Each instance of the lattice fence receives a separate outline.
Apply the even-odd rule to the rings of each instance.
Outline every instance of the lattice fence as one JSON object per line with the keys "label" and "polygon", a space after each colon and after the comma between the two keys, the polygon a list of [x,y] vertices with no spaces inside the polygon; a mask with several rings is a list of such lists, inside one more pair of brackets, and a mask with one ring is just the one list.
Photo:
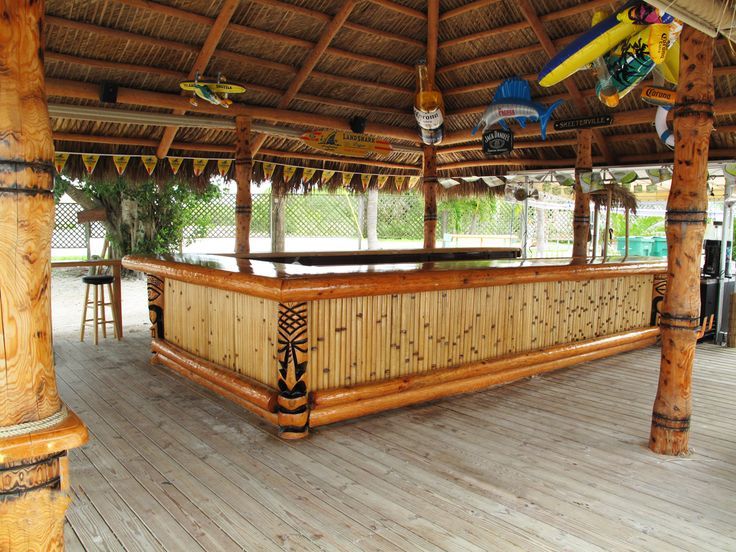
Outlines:
{"label": "lattice fence", "polygon": [[[82,207],[75,203],[60,203],[56,205],[55,214],[55,222],[52,237],[52,248],[86,248],[85,230],[84,225],[77,224],[77,213],[83,210]],[[99,222],[91,222],[90,233],[92,238],[105,238],[105,229],[103,224]]]}

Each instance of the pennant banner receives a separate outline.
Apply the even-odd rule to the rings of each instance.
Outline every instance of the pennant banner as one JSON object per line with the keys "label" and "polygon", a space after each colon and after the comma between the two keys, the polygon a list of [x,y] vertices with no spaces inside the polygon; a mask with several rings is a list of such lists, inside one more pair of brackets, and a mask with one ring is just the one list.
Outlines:
{"label": "pennant banner", "polygon": [[447,189],[451,188],[460,184],[461,183],[456,180],[451,178],[443,177],[438,177],[438,182],[443,188]]}
{"label": "pennant banner", "polygon": [[148,175],[151,176],[157,164],[158,160],[157,156],[141,156],[141,160],[145,168]]}
{"label": "pennant banner", "polygon": [[289,183],[292,179],[296,173],[297,167],[289,166],[284,166],[283,173],[283,179],[285,183]]}
{"label": "pennant banner", "polygon": [[601,174],[597,172],[585,172],[580,174],[580,181],[581,189],[583,193],[588,193],[602,189],[603,187]]}
{"label": "pennant banner", "polygon": [[303,169],[302,178],[302,182],[306,183],[311,181],[316,173],[317,169],[313,168],[305,168]]}
{"label": "pennant banner", "polygon": [[198,159],[193,159],[193,174],[196,176],[200,176],[204,171],[208,163],[209,159]]}
{"label": "pennant banner", "polygon": [[82,155],[82,159],[88,174],[92,174],[99,160],[100,155],[96,154],[86,154]]}
{"label": "pennant banner", "polygon": [[264,179],[270,181],[275,171],[276,166],[274,163],[270,163],[264,162],[263,167]]}
{"label": "pennant banner", "polygon": [[223,177],[227,175],[231,167],[232,163],[232,159],[219,159],[217,162],[217,166],[219,174]]}
{"label": "pennant banner", "polygon": [[567,186],[572,187],[574,184],[574,180],[573,176],[562,173],[555,173],[554,176],[558,183],[562,186]]}
{"label": "pennant banner", "polygon": [[69,155],[68,153],[56,153],[54,163],[57,173],[61,173],[68,159]]}
{"label": "pennant banner", "polygon": [[321,184],[326,184],[330,182],[330,181],[334,176],[336,171],[332,170],[324,170],[326,171],[322,171],[322,175],[320,181]]}
{"label": "pennant banner", "polygon": [[183,158],[175,157],[168,157],[168,160],[173,173],[175,175],[177,174],[181,166],[184,159]]}
{"label": "pennant banner", "polygon": [[388,180],[388,175],[379,175],[377,178],[377,185],[379,189],[382,189],[386,184]]}
{"label": "pennant banner", "polygon": [[638,177],[636,171],[620,171],[614,170],[609,172],[614,180],[618,183],[622,185],[627,186],[633,183]]}
{"label": "pennant banner", "polygon": [[659,184],[665,181],[671,180],[672,176],[672,172],[666,168],[660,169],[647,169],[646,173],[650,180],[652,184]]}
{"label": "pennant banner", "polygon": [[363,190],[366,191],[369,187],[372,176],[373,175],[367,174],[361,174],[360,177]]}
{"label": "pennant banner", "polygon": [[396,177],[395,178],[395,183],[397,191],[401,191],[404,186],[405,186],[408,179],[406,176],[398,176]]}
{"label": "pennant banner", "polygon": [[420,180],[420,176],[413,176],[409,178],[408,185],[408,189],[414,189],[414,187],[418,184]]}
{"label": "pennant banner", "polygon": [[113,162],[116,168],[118,175],[122,176],[126,169],[129,163],[131,156],[113,156]]}
{"label": "pennant banner", "polygon": [[342,182],[343,186],[349,186],[352,179],[355,173],[342,172]]}

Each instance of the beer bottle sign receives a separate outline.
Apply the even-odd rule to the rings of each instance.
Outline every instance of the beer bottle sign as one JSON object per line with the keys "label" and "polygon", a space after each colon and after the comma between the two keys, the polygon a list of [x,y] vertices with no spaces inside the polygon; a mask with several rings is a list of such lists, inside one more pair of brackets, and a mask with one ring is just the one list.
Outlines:
{"label": "beer bottle sign", "polygon": [[421,138],[423,143],[429,145],[434,145],[439,144],[442,140],[444,132],[444,105],[441,93],[433,88],[432,83],[430,82],[426,64],[423,62],[417,65],[417,87],[415,99],[414,112],[415,118],[418,124]]}

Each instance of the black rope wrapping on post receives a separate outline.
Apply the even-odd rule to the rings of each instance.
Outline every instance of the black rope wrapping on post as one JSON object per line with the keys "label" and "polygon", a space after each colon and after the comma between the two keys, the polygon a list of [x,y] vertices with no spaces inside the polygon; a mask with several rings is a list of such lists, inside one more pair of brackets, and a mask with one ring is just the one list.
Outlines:
{"label": "black rope wrapping on post", "polygon": [[676,224],[706,224],[707,220],[707,211],[699,210],[667,210],[665,218],[667,224],[673,223]]}

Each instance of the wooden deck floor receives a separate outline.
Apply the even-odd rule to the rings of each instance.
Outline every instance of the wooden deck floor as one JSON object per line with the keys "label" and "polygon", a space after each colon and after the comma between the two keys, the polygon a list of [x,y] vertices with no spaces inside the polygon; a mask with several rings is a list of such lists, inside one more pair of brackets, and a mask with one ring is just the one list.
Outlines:
{"label": "wooden deck floor", "polygon": [[735,550],[736,542],[736,352],[706,345],[699,348],[694,379],[694,416],[691,442],[695,453],[685,459],[653,456],[645,447],[660,355],[652,348],[476,394],[324,428],[304,442],[282,442],[254,416],[166,371],[148,364],[148,335],[136,328],[120,344],[109,340],[100,346],[77,342],[74,334],[56,335],[57,367],[62,398],[89,424],[91,444],[71,454],[73,501],[66,530],[68,550],[86,549],[191,551],[196,550],[567,550]]}

